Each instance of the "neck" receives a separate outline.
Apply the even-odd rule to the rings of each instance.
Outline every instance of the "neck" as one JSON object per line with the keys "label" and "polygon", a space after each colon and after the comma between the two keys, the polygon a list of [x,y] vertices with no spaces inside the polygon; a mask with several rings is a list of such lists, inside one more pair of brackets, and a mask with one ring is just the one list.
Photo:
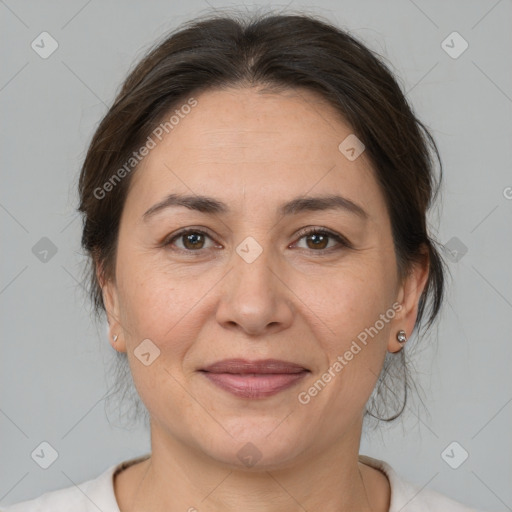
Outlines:
{"label": "neck", "polygon": [[242,510],[264,512],[322,510],[327,512],[370,511],[387,511],[389,499],[383,488],[383,474],[379,479],[372,469],[358,461],[361,425],[356,425],[352,431],[324,449],[314,453],[301,454],[283,467],[241,468],[212,459],[199,450],[168,436],[152,422],[151,429],[152,456],[142,466],[127,512],[143,509],[152,512],[186,511],[190,512],[217,511],[229,512]]}

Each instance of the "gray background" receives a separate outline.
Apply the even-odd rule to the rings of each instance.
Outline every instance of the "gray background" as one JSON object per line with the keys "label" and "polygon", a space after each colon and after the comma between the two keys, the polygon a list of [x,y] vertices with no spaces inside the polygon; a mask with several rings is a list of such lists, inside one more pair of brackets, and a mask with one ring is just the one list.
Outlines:
{"label": "gray background", "polygon": [[[0,281],[0,309],[2,332],[0,380],[0,503],[5,505],[94,477],[113,464],[149,451],[149,437],[142,426],[126,429],[104,409],[112,352],[104,328],[95,328],[80,284],[83,261],[79,244],[81,222],[76,214],[76,180],[88,141],[132,63],[157,39],[182,22],[211,9],[205,2],[133,1],[5,1],[0,1],[2,64],[0,73],[1,137],[1,171],[0,210],[2,259]],[[411,403],[403,420],[363,437],[361,452],[387,460],[407,479],[488,511],[512,510],[512,392],[510,366],[512,351],[512,235],[512,172],[512,69],[510,65],[512,6],[511,0],[491,1],[347,1],[290,2],[290,9],[317,13],[350,30],[390,61],[420,118],[431,128],[441,150],[446,173],[441,207],[430,215],[431,228],[445,246],[453,278],[438,329],[439,343],[425,338],[415,357],[417,381],[422,387],[426,412],[419,400]],[[44,30],[57,39],[59,47],[48,59],[41,59],[30,44]],[[58,459],[45,471],[29,455],[45,440],[58,451]],[[458,469],[452,469],[440,455],[452,441],[457,441],[470,455]],[[470,45],[456,60],[443,51],[441,42],[456,30]],[[45,236],[58,248],[42,262],[31,250]],[[241,6],[213,1],[215,7]],[[453,251],[465,245],[467,253]]]}

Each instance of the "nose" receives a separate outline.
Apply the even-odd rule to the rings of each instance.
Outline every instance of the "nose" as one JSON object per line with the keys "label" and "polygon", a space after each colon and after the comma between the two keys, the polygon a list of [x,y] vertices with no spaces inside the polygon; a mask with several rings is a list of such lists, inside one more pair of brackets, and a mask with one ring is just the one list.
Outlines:
{"label": "nose", "polygon": [[286,282],[286,278],[280,265],[275,261],[270,260],[267,249],[263,251],[254,261],[249,263],[236,253],[232,254],[232,269],[223,281],[221,286],[219,303],[216,313],[216,318],[219,324],[228,329],[238,329],[251,336],[260,336],[278,332],[289,327],[293,320],[294,311],[292,299],[293,294]]}

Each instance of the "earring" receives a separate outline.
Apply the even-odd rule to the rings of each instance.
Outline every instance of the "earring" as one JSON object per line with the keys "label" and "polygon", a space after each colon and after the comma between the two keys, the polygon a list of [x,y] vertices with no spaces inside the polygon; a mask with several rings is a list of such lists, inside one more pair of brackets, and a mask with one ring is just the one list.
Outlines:
{"label": "earring", "polygon": [[407,340],[406,333],[404,330],[399,330],[397,333],[397,339],[400,344],[404,344]]}
{"label": "earring", "polygon": [[118,337],[119,336],[115,334],[114,336],[113,334],[113,339],[114,343],[117,341]]}

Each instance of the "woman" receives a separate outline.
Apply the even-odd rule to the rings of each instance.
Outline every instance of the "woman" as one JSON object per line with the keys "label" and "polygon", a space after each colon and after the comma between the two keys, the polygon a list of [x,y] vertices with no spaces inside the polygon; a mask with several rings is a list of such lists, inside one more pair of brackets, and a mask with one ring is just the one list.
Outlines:
{"label": "woman", "polygon": [[[387,462],[358,454],[363,422],[387,387],[398,396],[407,384],[405,378],[386,381],[391,374],[404,375],[404,347],[429,310],[428,328],[440,310],[443,294],[444,264],[427,230],[426,213],[437,192],[433,166],[438,151],[430,135],[414,115],[391,73],[367,48],[346,33],[316,18],[298,15],[262,15],[249,19],[215,16],[191,22],[155,47],[132,71],[91,142],[80,176],[80,212],[85,215],[82,242],[91,260],[91,293],[99,312],[106,311],[111,344],[128,363],[136,389],[150,416],[151,453],[111,467],[94,480],[10,507],[8,511],[101,510],[105,512],[157,511],[306,510],[397,512],[420,511],[462,512],[473,510],[433,491],[419,488],[402,479]],[[403,412],[404,402],[389,419]]]}

